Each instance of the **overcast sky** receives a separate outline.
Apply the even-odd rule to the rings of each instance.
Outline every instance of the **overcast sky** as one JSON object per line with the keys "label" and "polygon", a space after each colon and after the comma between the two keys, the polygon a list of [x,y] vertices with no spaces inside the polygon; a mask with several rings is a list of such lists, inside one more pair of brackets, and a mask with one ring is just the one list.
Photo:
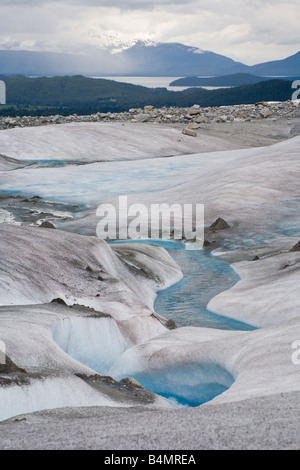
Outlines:
{"label": "overcast sky", "polygon": [[300,51],[300,0],[290,0],[286,2],[275,0],[162,0],[59,0],[0,0],[0,49],[20,49],[76,52],[89,45],[101,46],[109,41],[112,36],[122,41],[130,41],[136,39],[146,39],[159,42],[177,42],[222,54],[250,65],[257,63],[286,57]]}

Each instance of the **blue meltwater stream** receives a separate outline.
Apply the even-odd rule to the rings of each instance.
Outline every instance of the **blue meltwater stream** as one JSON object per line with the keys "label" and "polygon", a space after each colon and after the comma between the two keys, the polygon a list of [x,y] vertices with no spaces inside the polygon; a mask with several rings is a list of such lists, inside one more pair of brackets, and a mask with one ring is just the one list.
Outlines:
{"label": "blue meltwater stream", "polygon": [[[246,331],[253,330],[252,326],[234,320],[209,311],[206,307],[209,300],[221,292],[230,288],[240,279],[228,263],[204,250],[187,250],[184,244],[170,241],[138,240],[130,240],[126,243],[137,242],[155,244],[164,247],[181,268],[183,272],[183,279],[172,286],[158,293],[154,307],[155,311],[166,318],[174,320],[177,327],[184,327],[189,326],[221,329],[226,330],[242,330]],[[146,370],[133,376],[143,387],[176,403],[180,406],[198,406],[210,400],[227,390],[233,384],[234,379],[230,373],[218,364],[208,363],[196,363],[156,370]]]}
{"label": "blue meltwater stream", "polygon": [[213,255],[208,251],[202,250],[188,250],[183,243],[170,241],[158,240],[128,240],[124,243],[142,243],[159,245],[165,248],[173,259],[179,265],[183,272],[183,279],[167,289],[159,292],[156,299],[154,308],[156,312],[168,319],[173,319],[178,327],[191,326],[232,330],[254,330],[252,326],[218,314],[209,311],[206,307],[209,301],[218,294],[232,287],[240,278],[227,262]]}

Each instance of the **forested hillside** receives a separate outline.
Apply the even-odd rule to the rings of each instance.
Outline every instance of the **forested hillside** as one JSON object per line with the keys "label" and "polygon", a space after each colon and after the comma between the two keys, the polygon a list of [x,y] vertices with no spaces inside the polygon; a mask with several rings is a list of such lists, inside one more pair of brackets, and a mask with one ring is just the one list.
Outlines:
{"label": "forested hillside", "polygon": [[96,79],[78,76],[29,78],[21,76],[1,77],[0,79],[5,80],[7,93],[6,106],[0,106],[0,115],[8,115],[12,116],[21,114],[44,115],[58,113],[65,115],[74,113],[83,114],[88,114],[96,112],[122,112],[131,108],[140,107],[150,104],[156,107],[171,106],[183,107],[190,106],[196,103],[202,106],[215,106],[254,103],[258,101],[283,101],[291,99],[292,91],[291,82],[286,80],[274,80],[266,81],[256,84],[226,89],[208,90],[196,88],[190,88],[184,91],[178,92],[169,91],[165,88],[150,88],[103,79]]}

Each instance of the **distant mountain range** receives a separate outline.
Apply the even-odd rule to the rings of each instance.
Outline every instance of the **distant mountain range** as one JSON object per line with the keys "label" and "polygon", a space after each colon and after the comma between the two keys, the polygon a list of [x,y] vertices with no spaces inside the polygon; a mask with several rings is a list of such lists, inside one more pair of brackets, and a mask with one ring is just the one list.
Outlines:
{"label": "distant mountain range", "polygon": [[300,52],[281,60],[272,61],[250,66],[237,62],[226,56],[177,43],[158,43],[138,41],[123,48],[120,44],[117,50],[110,47],[89,47],[83,52],[76,54],[6,50],[0,50],[0,74],[22,74],[28,76],[83,75],[90,76],[111,76],[115,75],[140,76],[169,76],[173,77],[202,76],[216,76],[242,73],[246,73],[262,77],[291,76],[296,76],[300,74]]}

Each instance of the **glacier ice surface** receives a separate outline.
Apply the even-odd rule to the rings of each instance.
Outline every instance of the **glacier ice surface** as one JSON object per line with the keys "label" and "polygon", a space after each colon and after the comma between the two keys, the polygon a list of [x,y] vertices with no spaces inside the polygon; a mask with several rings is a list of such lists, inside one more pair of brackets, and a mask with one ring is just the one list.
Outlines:
{"label": "glacier ice surface", "polygon": [[66,353],[81,363],[86,365],[102,375],[106,375],[108,371],[114,363],[128,347],[128,343],[121,333],[117,324],[113,319],[108,317],[100,318],[78,318],[68,318],[57,321],[52,325],[52,334],[55,341]]}

